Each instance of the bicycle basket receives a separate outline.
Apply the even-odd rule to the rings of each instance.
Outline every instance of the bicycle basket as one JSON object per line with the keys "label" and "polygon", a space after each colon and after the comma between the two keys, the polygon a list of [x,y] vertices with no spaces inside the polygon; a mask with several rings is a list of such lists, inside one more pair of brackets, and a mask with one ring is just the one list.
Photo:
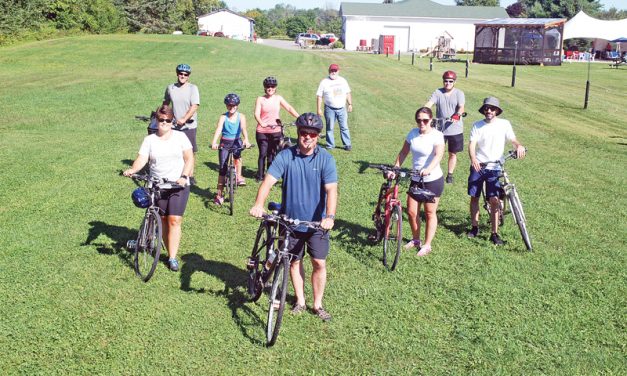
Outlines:
{"label": "bicycle basket", "polygon": [[131,196],[133,202],[136,207],[141,208],[146,208],[150,206],[150,200],[151,202],[150,196],[146,189],[141,187],[134,189]]}
{"label": "bicycle basket", "polygon": [[414,199],[419,202],[427,202],[431,203],[435,202],[435,193],[429,190],[424,188],[424,184],[421,179],[419,183],[421,186],[412,185],[409,190],[409,195]]}

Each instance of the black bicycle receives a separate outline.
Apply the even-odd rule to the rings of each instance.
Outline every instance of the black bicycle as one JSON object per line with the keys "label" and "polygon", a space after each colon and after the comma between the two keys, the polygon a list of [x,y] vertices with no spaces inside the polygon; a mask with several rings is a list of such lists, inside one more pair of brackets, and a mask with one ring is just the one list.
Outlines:
{"label": "black bicycle", "polygon": [[140,228],[137,239],[127,241],[127,248],[134,251],[134,268],[137,275],[145,282],[151,278],[158,264],[163,245],[162,242],[162,226],[160,210],[157,204],[163,190],[181,189],[185,187],[178,184],[146,175],[134,174],[130,177],[137,181],[143,182],[147,194],[149,198],[149,204],[146,209]]}
{"label": "black bicycle", "polygon": [[[236,146],[231,146],[233,147],[228,148],[227,162],[227,172],[225,177],[224,188],[228,190],[228,195],[229,209],[230,215],[233,215],[234,197],[235,191],[238,185],[237,182],[237,178],[236,169],[234,163],[234,153],[238,151],[242,151],[248,149],[248,148]],[[220,151],[225,147],[221,146],[217,149]],[[251,144],[249,148],[253,148],[255,144]]]}
{"label": "black bicycle", "polygon": [[[433,124],[432,126],[436,128],[438,131],[443,132],[453,121],[452,117],[448,117],[446,118],[433,118]],[[467,116],[467,112],[463,112],[461,115],[462,118]]]}
{"label": "black bicycle", "polygon": [[277,147],[276,154],[283,150],[292,146],[296,144],[292,140],[289,129],[290,126],[295,126],[295,122],[284,124],[282,123],[281,119],[276,119],[276,126],[279,126],[281,129],[281,138],[279,143]]}
{"label": "black bicycle", "polygon": [[[500,182],[499,200],[498,215],[499,225],[503,225],[504,214],[506,213],[508,203],[510,210],[519,229],[527,250],[532,251],[532,245],[530,236],[526,224],[526,220],[521,201],[514,184],[510,182],[509,177],[504,166],[504,161],[511,159],[517,159],[517,155],[515,151],[509,151],[502,161],[494,161],[481,164],[482,169],[490,164],[499,166],[500,172],[498,177]],[[482,191],[482,195],[484,203],[483,206],[488,214],[488,218],[491,218],[491,207],[489,201],[486,196],[486,189],[484,184]]]}
{"label": "black bicycle", "polygon": [[272,280],[269,293],[268,309],[266,331],[266,344],[269,348],[276,342],[279,332],[284,312],[288,286],[290,265],[294,256],[289,253],[289,242],[287,234],[293,232],[295,227],[304,226],[310,228],[320,228],[320,222],[313,222],[291,219],[283,214],[278,214],[280,210],[280,204],[271,202],[268,206],[270,213],[264,215],[257,232],[252,252],[247,262],[247,267],[249,274],[247,289],[250,301],[256,302],[261,296],[267,283]]}

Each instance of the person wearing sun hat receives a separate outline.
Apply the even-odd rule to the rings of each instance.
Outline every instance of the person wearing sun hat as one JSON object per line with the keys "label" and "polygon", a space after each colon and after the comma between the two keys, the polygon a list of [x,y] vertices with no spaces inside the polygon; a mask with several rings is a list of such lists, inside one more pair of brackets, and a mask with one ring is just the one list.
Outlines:
{"label": "person wearing sun hat", "polygon": [[474,123],[470,133],[470,138],[468,149],[471,162],[468,184],[468,193],[470,201],[471,230],[466,234],[470,239],[477,236],[479,232],[478,226],[479,220],[479,201],[484,183],[486,187],[486,195],[490,203],[492,216],[490,220],[492,230],[490,240],[496,245],[504,244],[498,234],[499,222],[498,218],[499,192],[500,185],[498,178],[500,171],[500,166],[495,163],[487,163],[493,161],[502,160],[506,141],[510,141],[514,147],[518,158],[525,158],[525,148],[516,138],[511,123],[507,120],[498,117],[503,111],[497,98],[493,97],[488,97],[483,100],[483,105],[479,108],[479,112],[484,115],[484,119]]}
{"label": "person wearing sun hat", "polygon": [[336,64],[331,64],[328,69],[329,74],[320,83],[316,94],[317,100],[317,114],[325,117],[326,127],[326,149],[335,149],[334,128],[336,118],[339,123],[341,138],[345,150],[350,151],[352,147],[348,125],[348,117],[347,112],[352,112],[353,108],[353,102],[350,88],[345,78],[339,76],[340,67]]}

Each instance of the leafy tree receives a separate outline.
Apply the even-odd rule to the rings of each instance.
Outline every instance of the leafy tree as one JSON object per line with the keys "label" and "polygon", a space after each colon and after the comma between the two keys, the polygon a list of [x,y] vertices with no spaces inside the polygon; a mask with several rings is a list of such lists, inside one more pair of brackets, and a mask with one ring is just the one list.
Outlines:
{"label": "leafy tree", "polygon": [[611,7],[608,11],[601,11],[597,14],[594,16],[600,19],[609,20],[618,20],[627,18],[627,10],[619,10],[615,7]]}
{"label": "leafy tree", "polygon": [[526,18],[527,16],[527,10],[524,4],[519,1],[509,5],[506,9],[506,11],[510,17],[515,18]]}
{"label": "leafy tree", "polygon": [[593,15],[599,12],[602,7],[598,0],[519,0],[519,2],[524,4],[527,10],[527,17],[534,18],[571,18],[577,14],[581,9],[588,14]]}
{"label": "leafy tree", "polygon": [[196,17],[204,15],[212,12],[219,9],[226,9],[227,7],[226,2],[219,0],[193,0],[193,4],[195,11]]}
{"label": "leafy tree", "polygon": [[129,27],[129,31],[133,32],[152,33],[169,33],[175,29],[175,25],[170,16],[174,11],[174,2],[166,0],[127,0],[124,5],[124,9]]}
{"label": "leafy tree", "polygon": [[294,16],[286,19],[285,22],[286,33],[290,38],[294,38],[300,33],[306,31],[315,27],[315,23],[310,19],[306,17],[302,16]]}
{"label": "leafy tree", "polygon": [[456,5],[459,6],[500,6],[500,1],[498,0],[456,0]]}

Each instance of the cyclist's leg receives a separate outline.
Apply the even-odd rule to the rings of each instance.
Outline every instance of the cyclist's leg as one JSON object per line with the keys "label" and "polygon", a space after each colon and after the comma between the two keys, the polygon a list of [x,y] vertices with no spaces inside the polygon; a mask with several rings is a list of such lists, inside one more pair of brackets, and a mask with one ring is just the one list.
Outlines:
{"label": "cyclist's leg", "polygon": [[312,266],[312,276],[311,276],[313,295],[313,309],[318,311],[322,306],[322,302],[326,285],[327,276],[326,261],[329,251],[330,246],[329,241],[329,232],[325,232],[321,230],[316,230],[315,232],[310,234],[307,241],[308,247],[308,252],[311,258]]}
{"label": "cyclist's leg", "polygon": [[236,139],[234,143],[234,145],[236,148],[233,153],[234,163],[236,171],[236,177],[238,186],[240,182],[244,181],[244,179],[242,175],[242,169],[241,148],[243,147],[242,140],[240,139]]}
{"label": "cyclist's leg", "polygon": [[333,135],[335,120],[336,120],[335,115],[335,111],[327,106],[325,104],[324,113],[326,125],[326,148],[335,148],[334,133]]}
{"label": "cyclist's leg", "polygon": [[[304,293],[304,282],[305,274],[302,261],[304,250],[305,240],[302,236],[298,236],[299,232],[295,234],[291,233],[288,235],[290,252],[292,255],[292,261],[290,265],[290,274],[296,298],[296,304],[303,307],[306,303],[306,299]],[[279,247],[283,247],[282,241],[280,242]]]}
{"label": "cyclist's leg", "polygon": [[163,198],[158,201],[165,201],[167,206],[162,217],[164,233],[163,238],[168,250],[169,258],[172,259],[176,258],[178,251],[182,232],[181,227],[183,217],[186,207],[190,192],[190,187],[186,186],[185,188],[179,190],[168,192],[162,195]]}
{"label": "cyclist's leg", "polygon": [[490,215],[491,227],[492,233],[497,234],[500,222],[499,220],[500,206],[500,199],[499,201],[500,192],[499,171],[490,170],[486,170],[485,174],[486,178],[485,185],[486,183],[486,194],[489,200],[490,206]]}
{"label": "cyclist's leg", "polygon": [[275,156],[276,156],[279,145],[282,137],[282,133],[281,132],[277,132],[277,133],[268,134],[268,141],[267,164],[267,168],[269,168],[273,161]]}
{"label": "cyclist's leg", "polygon": [[223,147],[219,152],[219,175],[217,189],[217,197],[223,197],[223,191],[225,179],[227,168],[227,164],[228,150]]}
{"label": "cyclist's leg", "polygon": [[426,220],[425,241],[423,245],[426,247],[430,247],[436,232],[438,223],[437,212],[440,197],[443,191],[444,187],[444,177],[440,177],[440,178],[434,181],[429,182],[425,183],[425,188],[430,190],[436,194],[435,202],[431,203],[424,203],[424,207],[425,215]]}
{"label": "cyclist's leg", "polygon": [[258,165],[257,180],[262,180],[264,176],[265,172],[265,163],[268,151],[268,141],[267,134],[256,132],[256,138],[258,149],[259,154],[258,159]]}
{"label": "cyclist's leg", "polygon": [[348,126],[348,116],[347,111],[345,107],[340,110],[336,111],[336,116],[339,124],[340,130],[341,139],[345,147],[352,147],[351,143],[350,134]]}
{"label": "cyclist's leg", "polygon": [[474,170],[475,169],[470,165],[470,171],[468,179],[468,194],[470,197],[470,210],[471,224],[473,228],[478,227],[479,223],[479,201],[481,193],[483,187],[484,179],[483,174]]}
{"label": "cyclist's leg", "polygon": [[420,244],[421,239],[420,232],[420,222],[419,218],[420,212],[419,203],[413,198],[408,193],[407,198],[407,213],[412,235],[413,244]]}
{"label": "cyclist's leg", "polygon": [[447,138],[448,150],[449,155],[448,158],[448,168],[447,173],[452,176],[456,168],[457,160],[457,153],[462,152],[463,150],[464,140],[463,133],[459,134],[450,136],[444,136]]}

